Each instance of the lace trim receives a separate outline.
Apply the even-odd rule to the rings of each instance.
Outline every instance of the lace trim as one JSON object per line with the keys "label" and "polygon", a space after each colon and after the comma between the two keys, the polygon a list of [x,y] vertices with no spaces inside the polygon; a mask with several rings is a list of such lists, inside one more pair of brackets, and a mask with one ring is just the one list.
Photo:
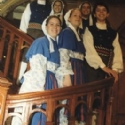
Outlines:
{"label": "lace trim", "polygon": [[84,60],[84,55],[77,52],[70,51],[70,57],[75,58],[80,60]]}
{"label": "lace trim", "polygon": [[52,62],[49,62],[48,60],[47,65],[47,70],[52,72],[55,73],[55,72],[59,66],[59,65]]}

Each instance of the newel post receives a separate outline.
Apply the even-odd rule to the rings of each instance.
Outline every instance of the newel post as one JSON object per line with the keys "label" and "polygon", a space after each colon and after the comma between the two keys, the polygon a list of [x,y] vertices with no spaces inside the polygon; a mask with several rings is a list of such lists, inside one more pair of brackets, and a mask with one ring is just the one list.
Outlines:
{"label": "newel post", "polygon": [[5,110],[6,100],[9,87],[11,84],[6,78],[4,78],[0,77],[0,125],[3,125],[3,122]]}

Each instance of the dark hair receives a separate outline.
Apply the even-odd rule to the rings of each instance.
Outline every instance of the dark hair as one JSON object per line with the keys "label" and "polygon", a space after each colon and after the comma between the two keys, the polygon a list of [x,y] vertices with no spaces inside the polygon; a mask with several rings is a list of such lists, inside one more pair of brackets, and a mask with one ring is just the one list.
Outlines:
{"label": "dark hair", "polygon": [[109,8],[107,4],[103,2],[98,2],[94,5],[93,9],[93,13],[94,15],[97,7],[97,6],[101,6],[105,7],[108,13],[109,13]]}
{"label": "dark hair", "polygon": [[[95,24],[97,20],[94,16],[97,6],[101,6],[105,7],[108,13],[109,13],[109,9],[107,4],[103,2],[98,2],[94,5],[93,10],[93,20],[94,24]],[[106,19],[106,23],[109,27],[110,26],[110,22]]]}
{"label": "dark hair", "polygon": [[73,9],[72,9],[70,14],[69,16],[70,18],[72,14],[75,10],[79,10],[81,14],[81,12],[79,8],[75,8]]}
{"label": "dark hair", "polygon": [[46,22],[46,26],[47,25],[49,21],[53,18],[55,18],[59,20],[59,22],[61,27],[61,21],[59,17],[55,15],[51,15],[47,18]]}

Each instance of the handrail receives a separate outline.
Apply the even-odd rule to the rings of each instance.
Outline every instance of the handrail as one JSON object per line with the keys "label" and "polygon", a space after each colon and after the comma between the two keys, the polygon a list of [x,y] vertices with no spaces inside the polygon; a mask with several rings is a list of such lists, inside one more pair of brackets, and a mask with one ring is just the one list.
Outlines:
{"label": "handrail", "polygon": [[5,18],[0,17],[0,26],[7,29],[7,30],[11,30],[12,32],[13,33],[17,35],[19,37],[24,38],[22,39],[27,40],[25,41],[29,44],[31,44],[31,42],[33,39],[29,36],[24,33],[24,32],[12,25],[4,19]]}
{"label": "handrail", "polygon": [[[98,110],[98,118],[97,123],[100,125],[102,125],[103,122],[105,117],[104,115],[106,114],[106,119],[107,117],[106,124],[106,125],[110,125],[111,121],[111,117],[112,99],[113,99],[111,96],[111,88],[113,84],[114,80],[113,78],[109,78],[102,80],[86,84],[82,85],[79,85],[68,87],[52,90],[48,90],[43,92],[37,92],[20,94],[12,95],[14,94],[9,94],[7,95],[5,111],[6,111],[4,117],[3,123],[0,123],[0,125],[4,125],[8,117],[15,116],[20,116],[23,122],[23,125],[28,125],[29,121],[29,120],[32,116],[33,113],[37,111],[38,112],[44,112],[47,117],[47,121],[46,125],[55,125],[55,122],[53,117],[56,110],[60,107],[65,107],[70,113],[69,121],[69,125],[75,125],[75,111],[76,107],[80,104],[85,104],[87,107],[88,111],[86,115],[87,115],[87,118],[86,125],[92,125],[92,122],[93,108],[92,108],[94,100],[94,99],[98,98],[95,96],[94,97],[95,92],[99,91],[100,93],[100,97],[98,97],[100,99],[101,103],[100,107]],[[45,103],[47,104],[47,108],[45,112],[41,109],[35,109],[32,107]],[[22,106],[23,110],[22,114],[20,113],[10,112],[8,111]],[[64,105],[59,103],[61,101],[65,99],[68,99],[68,105]],[[84,96],[83,95],[87,97],[87,100],[78,100],[78,97]],[[108,100],[105,100],[107,93],[109,96]],[[0,118],[1,116],[3,114],[0,114]],[[106,107],[104,106],[107,105]]]}
{"label": "handrail", "polygon": [[[55,125],[54,115],[56,110],[59,108],[64,107],[68,110],[70,114],[69,119],[69,125],[75,125],[75,111],[76,107],[80,104],[82,104],[86,105],[87,109],[87,115],[86,113],[87,118],[86,125],[92,125],[92,118],[93,114],[94,114],[99,117],[96,121],[97,125],[102,125],[104,120],[106,120],[106,125],[111,125],[111,124],[112,102],[113,98],[111,94],[111,90],[114,80],[114,78],[109,78],[102,80],[82,85],[79,85],[68,87],[52,90],[48,90],[43,92],[39,92],[20,94],[8,94],[8,92],[9,86],[15,83],[18,73],[19,69],[19,65],[21,57],[21,51],[32,43],[33,39],[15,27],[10,24],[2,18],[0,16],[0,64],[2,61],[2,69],[0,73],[0,125],[5,125],[6,120],[10,117],[16,116],[20,117],[23,123],[23,125],[28,125],[29,121],[32,116],[33,113],[38,112],[42,112],[47,116],[47,120],[46,125]],[[96,113],[93,113],[93,104],[95,99],[99,99],[101,103],[100,102],[100,106],[96,112]],[[44,112],[42,109],[35,108],[34,110],[33,106],[38,107],[38,105],[44,104],[45,103],[47,104],[47,108]],[[24,112],[20,113],[11,112],[18,107],[22,107],[22,108]],[[67,99],[68,101],[68,105],[60,103],[61,101]],[[79,100],[77,99],[82,96],[86,96],[86,100]],[[100,95],[96,95],[94,94],[99,91]],[[12,83],[11,83],[5,78],[9,78]],[[13,63],[13,67],[12,68],[11,63]],[[10,74],[11,72],[11,76],[10,78]]]}
{"label": "handrail", "polygon": [[9,86],[13,83],[11,83],[5,78],[0,77],[0,125],[2,125],[2,124],[4,117],[5,110],[6,100],[8,92]]}
{"label": "handrail", "polygon": [[[71,95],[74,94],[74,90],[75,92],[75,94],[80,93],[87,93],[87,92],[100,90],[100,89],[108,87],[113,85],[114,79],[112,78],[108,78],[106,79],[105,79],[97,81],[90,83],[89,83],[82,85],[75,85],[71,87],[65,87],[65,91],[64,93],[64,88],[56,89],[52,90],[48,90],[41,92],[36,92],[21,94],[16,94],[18,95],[12,94],[8,94],[8,95],[7,99],[9,100],[13,99],[11,100],[19,100],[24,99],[29,100],[27,99],[35,98],[39,96],[41,97],[39,98],[43,98],[43,95],[45,99],[46,98],[57,97],[61,95],[63,96],[67,95]],[[84,86],[84,90],[83,88]]]}
{"label": "handrail", "polygon": [[5,18],[0,17],[0,63],[1,67],[0,76],[8,78],[13,82],[13,85],[16,82],[19,70],[20,65],[20,61],[22,56],[23,49],[31,45],[31,44],[33,40],[31,37],[27,35],[23,32],[12,25],[5,20],[3,19]]}

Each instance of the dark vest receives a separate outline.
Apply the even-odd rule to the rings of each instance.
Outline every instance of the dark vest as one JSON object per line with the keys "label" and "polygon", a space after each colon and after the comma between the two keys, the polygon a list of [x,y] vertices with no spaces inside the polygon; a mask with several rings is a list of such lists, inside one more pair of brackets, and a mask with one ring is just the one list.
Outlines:
{"label": "dark vest", "polygon": [[106,65],[106,66],[111,67],[113,59],[114,53],[113,49],[114,49],[112,44],[116,37],[116,31],[111,28],[112,27],[107,27],[107,28],[106,30],[100,29],[97,28],[96,25],[92,25],[94,26],[90,26],[89,29],[93,36],[94,42],[94,46],[98,54],[101,58],[102,60]]}
{"label": "dark vest", "polygon": [[89,26],[89,19],[85,20],[86,19],[82,19],[82,27],[83,25],[82,31],[83,29],[82,33],[84,33],[87,26],[88,28]]}
{"label": "dark vest", "polygon": [[30,4],[31,13],[31,17],[29,22],[31,23],[35,23],[42,24],[42,23],[46,17],[50,14],[51,6],[49,5],[41,5],[37,4],[37,1],[35,1]]}
{"label": "dark vest", "polygon": [[107,27],[107,30],[103,30],[99,29],[94,25],[89,27],[89,31],[92,33],[94,40],[94,46],[95,46],[103,47],[109,49],[113,49],[113,48],[112,44],[114,40],[116,37],[116,31],[111,28],[112,27]]}

